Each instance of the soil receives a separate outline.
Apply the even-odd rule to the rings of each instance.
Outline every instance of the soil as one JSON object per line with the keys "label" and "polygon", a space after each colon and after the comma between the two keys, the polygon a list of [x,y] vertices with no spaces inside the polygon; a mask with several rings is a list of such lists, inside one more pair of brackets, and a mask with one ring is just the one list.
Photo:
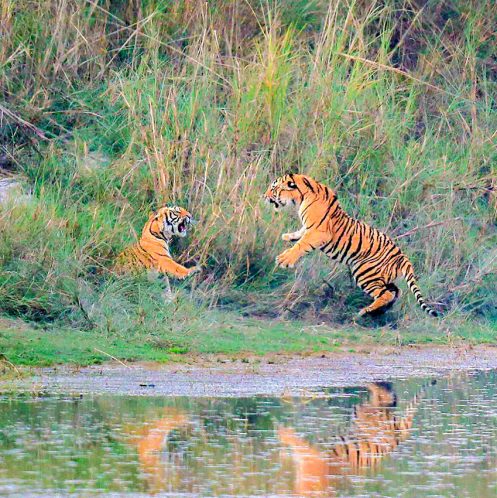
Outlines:
{"label": "soil", "polygon": [[427,347],[380,348],[364,353],[342,352],[301,356],[280,355],[232,357],[207,355],[181,358],[181,363],[173,362],[166,364],[138,363],[125,364],[117,363],[81,368],[60,367],[35,370],[34,375],[0,381],[0,392],[25,391],[36,393],[81,395],[94,394],[209,397],[286,396],[317,396],[326,387],[360,386],[375,381],[414,377],[440,377],[456,371],[463,371],[497,369],[497,348],[488,346],[478,346],[473,348]]}

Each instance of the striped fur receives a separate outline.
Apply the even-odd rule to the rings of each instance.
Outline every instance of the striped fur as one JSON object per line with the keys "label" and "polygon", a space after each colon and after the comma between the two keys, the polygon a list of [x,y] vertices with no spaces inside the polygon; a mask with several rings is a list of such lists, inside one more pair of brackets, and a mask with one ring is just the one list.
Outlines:
{"label": "striped fur", "polygon": [[118,255],[114,270],[119,273],[144,269],[154,270],[182,279],[199,270],[198,267],[187,268],[175,262],[170,255],[169,244],[173,236],[185,237],[192,222],[192,217],[190,213],[181,207],[174,206],[161,208],[150,216],[143,229],[141,237],[137,244],[129,247]]}
{"label": "striped fur", "polygon": [[331,496],[333,491],[342,485],[344,476],[359,475],[379,466],[383,458],[395,451],[411,434],[415,414],[419,405],[432,381],[422,387],[410,401],[403,416],[396,412],[397,398],[390,383],[375,383],[368,385],[369,395],[368,401],[355,407],[349,435],[340,437],[338,442],[326,450],[310,444],[296,433],[294,429],[287,427],[278,428],[279,442],[290,450],[295,466],[294,492],[299,496],[325,496]]}
{"label": "striped fur", "polygon": [[426,394],[427,389],[437,382],[433,380],[423,385],[408,403],[402,417],[393,410],[397,405],[397,396],[389,382],[376,382],[368,385],[370,398],[369,402],[356,406],[354,410],[353,433],[347,437],[340,437],[341,441],[332,448],[330,453],[336,457],[346,461],[352,469],[356,470],[376,467],[382,458],[393,451],[410,436],[415,415],[420,402]]}
{"label": "striped fur", "polygon": [[423,310],[432,316],[438,316],[437,312],[426,305],[417,284],[413,266],[407,257],[388,236],[376,229],[351,217],[342,209],[334,192],[326,186],[305,175],[289,174],[275,180],[265,194],[265,199],[277,209],[287,206],[297,206],[303,227],[297,232],[284,234],[282,238],[286,241],[297,241],[294,246],[280,254],[276,259],[277,265],[284,268],[293,267],[300,258],[312,250],[319,249],[333,259],[347,264],[357,285],[374,299],[373,303],[360,311],[359,315],[383,311],[394,304],[401,292],[394,282],[397,278],[404,277],[409,288],[415,296],[418,303]]}

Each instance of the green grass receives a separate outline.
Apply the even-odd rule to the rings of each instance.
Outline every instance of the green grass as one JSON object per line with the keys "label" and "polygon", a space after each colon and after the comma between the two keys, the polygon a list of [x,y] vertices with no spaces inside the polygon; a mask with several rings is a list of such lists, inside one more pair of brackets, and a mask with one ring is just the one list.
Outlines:
{"label": "green grass", "polygon": [[138,332],[130,337],[108,336],[96,331],[84,331],[73,329],[42,329],[23,325],[16,321],[3,321],[0,326],[0,347],[3,359],[17,366],[47,366],[60,364],[83,365],[98,364],[116,359],[124,362],[143,361],[167,362],[172,361],[190,361],[190,355],[207,354],[227,355],[237,359],[252,355],[262,355],[274,353],[302,354],[312,352],[347,351],[368,351],[377,346],[396,346],[419,345],[453,346],[483,344],[495,344],[497,337],[497,328],[450,320],[430,328],[425,322],[401,331],[385,327],[367,330],[352,325],[347,327],[331,327],[327,325],[311,325],[307,322],[245,318],[240,318],[239,314],[214,311],[205,311],[173,333],[168,330],[157,330],[152,333]]}
{"label": "green grass", "polygon": [[21,332],[15,329],[1,329],[0,334],[0,347],[5,358],[14,365],[33,366],[47,366],[61,364],[86,365],[97,364],[112,360],[111,356],[123,360],[138,360],[167,361],[170,357],[167,349],[161,351],[148,344],[142,344],[138,341],[126,341],[122,339],[112,339],[76,330],[48,330],[26,329]]}
{"label": "green grass", "polygon": [[[497,29],[493,2],[428,2],[422,10],[411,0],[343,2],[273,0],[240,2],[221,0],[111,2],[107,13],[102,2],[4,1],[1,10],[0,82],[4,107],[10,110],[0,121],[0,166],[20,178],[30,198],[0,205],[0,314],[29,321],[42,329],[77,331],[82,342],[91,337],[112,350],[136,343],[133,355],[156,353],[145,340],[156,332],[175,342],[180,331],[198,328],[184,324],[190,316],[216,316],[219,306],[247,316],[289,316],[310,324],[324,320],[338,330],[347,327],[366,298],[351,286],[347,270],[316,254],[307,256],[295,271],[274,270],[274,258],[286,246],[280,239],[281,232],[297,228],[297,218],[289,213],[276,214],[262,204],[261,195],[273,178],[288,170],[308,173],[336,190],[345,210],[390,234],[413,260],[426,301],[439,304],[457,325],[471,321],[476,340],[484,340],[497,318],[497,147],[497,81],[494,51]],[[194,281],[176,285],[184,295],[177,310],[164,309],[157,285],[142,278],[117,279],[110,270],[117,254],[137,237],[150,211],[167,202],[186,206],[200,222],[190,236],[172,248],[179,261],[198,261],[205,269]],[[390,323],[407,333],[417,327],[435,341],[441,333],[407,298],[388,315]],[[239,350],[246,333],[211,328],[212,350]],[[246,347],[291,347],[244,322],[255,335]],[[353,331],[356,343],[376,336],[375,321]],[[211,343],[191,341],[188,351],[204,351]],[[298,335],[288,342],[300,350]]]}
{"label": "green grass", "polygon": [[322,332],[310,333],[290,324],[261,322],[237,319],[232,314],[225,317],[209,317],[209,324],[174,340],[168,335],[157,334],[152,337],[143,336],[127,340],[120,338],[108,338],[98,334],[76,330],[41,330],[29,329],[21,331],[15,329],[1,329],[0,334],[0,348],[7,359],[16,365],[40,366],[58,364],[70,364],[85,365],[111,361],[111,356],[123,361],[155,361],[164,362],[188,353],[215,353],[233,355],[248,353],[259,354],[279,352],[295,352],[329,350],[335,348],[334,340]]}

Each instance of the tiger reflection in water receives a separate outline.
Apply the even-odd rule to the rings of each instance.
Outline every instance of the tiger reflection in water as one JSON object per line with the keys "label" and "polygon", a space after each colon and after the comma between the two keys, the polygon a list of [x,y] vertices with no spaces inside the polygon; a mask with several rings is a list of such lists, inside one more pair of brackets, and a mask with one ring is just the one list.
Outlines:
{"label": "tiger reflection in water", "polygon": [[[394,410],[397,404],[396,394],[389,383],[375,383],[368,385],[369,401],[355,406],[351,432],[327,451],[322,451],[309,444],[291,428],[279,428],[277,435],[281,444],[289,449],[296,471],[294,486],[294,493],[300,496],[332,496],[334,488],[340,485],[344,476],[356,475],[365,470],[376,468],[383,457],[395,450],[399,445],[409,437],[418,404],[427,388],[421,388],[408,404],[404,416],[397,415]],[[146,480],[148,494],[154,494],[167,490],[177,490],[181,488],[182,482],[174,462],[164,458],[164,453],[168,439],[173,431],[186,430],[191,423],[191,415],[181,409],[172,407],[163,409],[162,413],[157,419],[138,426],[127,426],[124,430],[137,450],[140,469]]]}
{"label": "tiger reflection in water", "polygon": [[399,416],[393,411],[398,401],[390,383],[374,383],[368,385],[369,401],[355,407],[351,434],[346,438],[342,437],[340,441],[325,452],[314,447],[298,436],[292,428],[285,427],[278,430],[279,441],[289,449],[296,468],[294,492],[301,496],[318,495],[325,492],[328,497],[340,482],[342,476],[359,474],[363,471],[376,468],[383,457],[389,454],[409,437],[417,406],[426,388],[422,388],[409,403],[404,416]]}
{"label": "tiger reflection in water", "polygon": [[168,438],[172,431],[181,429],[188,425],[189,421],[188,415],[180,409],[172,408],[165,408],[161,418],[150,423],[136,427],[127,426],[124,432],[130,436],[131,443],[137,448],[138,458],[140,469],[146,480],[148,493],[153,495],[179,484],[179,482],[175,482],[174,463],[171,467],[168,462],[163,458],[163,454]]}

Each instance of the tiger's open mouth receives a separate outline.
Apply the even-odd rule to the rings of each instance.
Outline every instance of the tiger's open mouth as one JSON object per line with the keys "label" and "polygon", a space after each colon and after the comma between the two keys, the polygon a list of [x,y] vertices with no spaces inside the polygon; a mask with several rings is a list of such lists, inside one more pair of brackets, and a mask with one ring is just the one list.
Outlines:
{"label": "tiger's open mouth", "polygon": [[184,220],[179,223],[177,228],[179,233],[183,233],[186,232],[188,227],[187,226],[186,220]]}
{"label": "tiger's open mouth", "polygon": [[279,208],[283,205],[274,199],[270,197],[268,197],[267,200],[269,203],[269,204],[273,205],[275,210],[279,209]]}

